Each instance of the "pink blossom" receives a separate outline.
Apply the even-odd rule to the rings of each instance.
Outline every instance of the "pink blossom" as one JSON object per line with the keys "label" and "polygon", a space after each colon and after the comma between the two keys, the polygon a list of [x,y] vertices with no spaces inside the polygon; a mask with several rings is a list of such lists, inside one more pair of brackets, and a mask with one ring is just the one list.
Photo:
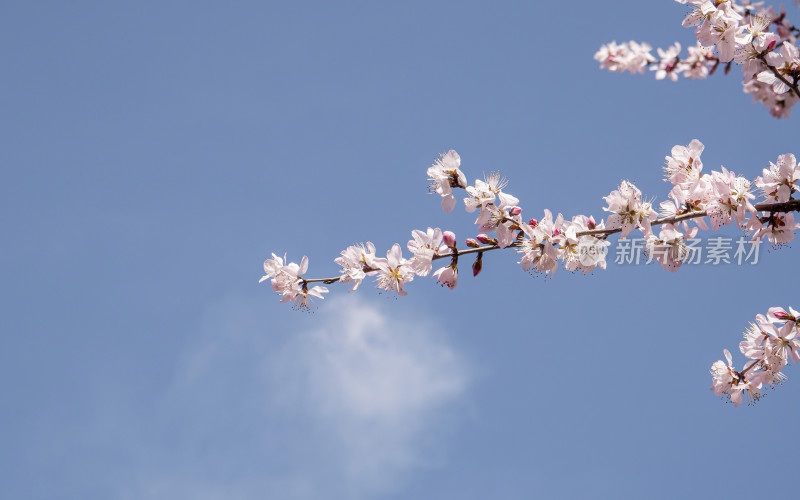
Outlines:
{"label": "pink blossom", "polygon": [[783,94],[789,91],[790,87],[775,74],[775,72],[782,76],[785,81],[788,76],[790,82],[792,81],[794,72],[800,67],[800,54],[798,48],[790,43],[785,43],[779,52],[769,52],[766,56],[766,62],[776,70],[764,70],[757,75],[758,81],[771,85],[775,94]]}
{"label": "pink blossom", "polygon": [[644,73],[648,64],[656,60],[650,53],[652,47],[648,44],[631,41],[618,45],[615,41],[601,47],[599,51],[595,54],[594,59],[600,62],[600,67],[615,72]]}
{"label": "pink blossom", "polygon": [[413,240],[409,240],[407,244],[408,250],[412,252],[413,256],[409,263],[415,274],[421,276],[427,276],[430,272],[432,268],[432,259],[436,254],[443,239],[443,234],[440,228],[433,229],[429,227],[425,233],[419,230],[412,231]]}
{"label": "pink blossom", "polygon": [[[773,213],[765,224],[759,223],[760,227],[755,233],[752,238],[754,241],[764,237],[766,237],[771,244],[778,246],[793,241],[795,230],[800,229],[800,223],[795,222],[794,213],[784,213],[786,214]],[[750,221],[758,221],[758,217],[751,217]]]}
{"label": "pink blossom", "polygon": [[675,145],[671,151],[671,156],[665,157],[666,164],[664,168],[666,179],[674,185],[681,185],[692,184],[698,181],[700,178],[703,165],[700,157],[704,149],[704,145],[698,139],[693,139],[687,146]]}
{"label": "pink blossom", "polygon": [[[750,380],[741,373],[733,369],[731,353],[726,349],[724,349],[724,354],[727,361],[727,365],[720,360],[713,363],[710,372],[712,376],[712,385],[710,389],[718,396],[727,396],[733,403],[736,408],[743,402],[743,395],[751,403],[761,397],[760,389],[762,384],[759,377]],[[756,362],[750,362],[741,372],[745,372],[751,364]]]}
{"label": "pink blossom", "polygon": [[647,240],[647,249],[649,254],[659,262],[665,270],[673,272],[677,271],[689,256],[689,251],[685,241],[692,238],[696,235],[698,228],[693,228],[685,235],[676,229],[674,225],[664,223],[658,237],[652,236]]}
{"label": "pink blossom", "polygon": [[375,247],[370,241],[365,244],[359,244],[351,246],[341,252],[341,256],[335,259],[334,262],[342,266],[340,282],[345,284],[350,283],[354,284],[350,291],[355,291],[366,276],[377,274],[377,269],[375,263]]}
{"label": "pink blossom", "polygon": [[755,178],[755,185],[763,191],[765,197],[776,202],[787,202],[791,196],[792,192],[798,189],[795,184],[800,178],[800,168],[793,154],[785,154],[778,157],[776,163],[770,162],[770,169],[763,169],[762,176]]}
{"label": "pink blossom", "polygon": [[442,286],[446,286],[451,289],[455,288],[457,284],[458,274],[457,266],[453,263],[449,265],[441,268],[434,272],[433,276]]}
{"label": "pink blossom", "polygon": [[646,236],[651,233],[649,219],[657,215],[650,203],[642,200],[642,193],[634,184],[628,181],[622,181],[617,190],[612,191],[608,196],[604,197],[608,205],[603,210],[613,213],[607,218],[606,227],[610,229],[621,228],[621,238],[626,238],[635,228],[640,228]]}
{"label": "pink blossom", "polygon": [[656,71],[655,77],[658,81],[668,77],[673,81],[677,81],[679,72],[679,56],[681,48],[680,44],[676,42],[669,48],[667,50],[657,49],[660,60],[658,65],[651,68],[652,71]]}
{"label": "pink blossom", "polygon": [[377,287],[386,291],[396,292],[399,295],[404,296],[408,294],[403,288],[404,284],[413,280],[414,272],[408,261],[402,257],[402,252],[399,244],[395,243],[387,253],[387,258],[374,259],[379,271],[377,282]]}
{"label": "pink blossom", "polygon": [[442,207],[445,212],[451,212],[455,206],[456,200],[452,192],[452,187],[466,187],[466,178],[463,173],[459,169],[461,161],[457,151],[451,150],[441,156],[427,171],[430,182],[430,190],[442,196]]}

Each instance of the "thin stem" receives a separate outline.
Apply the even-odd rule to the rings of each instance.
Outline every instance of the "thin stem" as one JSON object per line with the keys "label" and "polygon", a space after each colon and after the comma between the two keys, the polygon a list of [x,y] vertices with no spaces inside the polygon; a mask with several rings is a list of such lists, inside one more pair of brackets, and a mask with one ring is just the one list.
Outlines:
{"label": "thin stem", "polygon": [[[651,226],[669,223],[674,223],[695,218],[702,217],[707,215],[706,211],[695,211],[687,213],[655,220],[651,222]],[[615,233],[622,232],[622,228],[617,228],[615,229],[598,229],[582,231],[576,233],[576,236],[582,236],[589,235],[593,236],[604,235],[610,235]]]}
{"label": "thin stem", "polygon": [[[451,252],[444,254],[437,254],[432,257],[432,261],[442,259],[454,257],[454,255],[459,256],[475,253],[501,249],[498,245],[488,245],[480,247],[471,248],[464,250],[458,250],[455,252]],[[334,278],[330,278],[308,279],[300,278],[302,282],[311,283],[320,282],[326,284],[331,284],[339,281],[341,277],[336,277]],[[515,242],[504,248],[518,247],[521,244]]]}
{"label": "thin stem", "polygon": [[304,283],[316,283],[320,282],[326,284],[332,284],[341,280],[341,276],[338,277],[332,278],[324,278],[312,279],[298,278]]}
{"label": "thin stem", "polygon": [[[433,256],[431,260],[437,260],[452,257],[454,254],[458,256],[474,253],[489,251],[494,250],[503,249],[496,245],[481,246],[483,247],[470,248],[466,250],[459,250],[455,252],[451,252],[446,254],[438,254]],[[515,242],[504,248],[512,248],[519,247],[520,243]]]}
{"label": "thin stem", "polygon": [[749,371],[752,368],[758,364],[759,364],[757,360],[745,368],[740,372],[737,372],[741,378],[742,381],[744,381],[744,376],[748,370]]}

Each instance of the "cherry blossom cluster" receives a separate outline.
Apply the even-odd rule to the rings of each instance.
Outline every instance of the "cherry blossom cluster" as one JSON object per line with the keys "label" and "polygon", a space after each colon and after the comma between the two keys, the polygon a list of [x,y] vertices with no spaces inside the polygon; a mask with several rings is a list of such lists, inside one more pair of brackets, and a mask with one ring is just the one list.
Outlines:
{"label": "cherry blossom cluster", "polygon": [[[301,276],[308,270],[308,258],[304,256],[299,265],[274,254],[265,261],[263,281],[270,279],[273,291],[300,307],[308,307],[310,297],[322,298],[329,290],[312,282],[353,284],[350,291],[355,291],[366,277],[374,277],[380,290],[406,296],[405,285],[416,277],[433,276],[442,285],[452,289],[458,284],[458,256],[477,254],[473,274],[481,272],[483,252],[512,247],[520,256],[521,269],[553,276],[560,264],[569,271],[590,272],[597,268],[605,269],[608,237],[616,232],[624,239],[638,229],[647,243],[646,249],[663,268],[673,272],[680,268],[688,254],[686,241],[695,237],[699,230],[715,230],[734,223],[750,235],[752,245],[766,238],[774,247],[793,241],[795,231],[800,228],[792,212],[800,210],[800,200],[792,197],[800,188],[800,166],[793,154],[782,154],[752,181],[726,169],[704,173],[701,155],[705,146],[695,138],[687,145],[676,145],[665,158],[664,179],[673,186],[657,211],[632,182],[624,180],[605,199],[608,218],[599,222],[593,216],[577,215],[568,219],[545,208],[541,218],[524,220],[518,198],[504,191],[508,181],[495,171],[467,186],[459,154],[452,150],[442,155],[427,170],[431,191],[441,196],[443,210],[450,213],[456,206],[455,190],[462,189],[466,195],[463,199],[465,212],[476,213],[476,236],[465,240],[466,249],[459,250],[454,233],[436,228],[412,231],[406,246],[411,255],[406,259],[400,244],[396,243],[380,258],[372,242],[350,245],[333,261],[340,266],[339,277],[310,279]],[[449,258],[447,265],[433,271],[433,261]],[[756,189],[764,197],[761,203],[753,204]]]}
{"label": "cherry blossom cluster", "polygon": [[[605,269],[609,235],[619,233],[622,240],[635,231],[641,232],[646,242],[646,251],[666,270],[675,272],[691,257],[687,243],[701,230],[715,230],[734,223],[749,234],[753,246],[766,238],[774,247],[789,243],[800,226],[792,213],[800,210],[800,200],[792,197],[800,188],[800,166],[793,154],[782,154],[752,181],[726,169],[704,173],[701,157],[704,147],[700,141],[694,139],[687,145],[676,145],[665,159],[664,180],[672,186],[665,201],[661,202],[658,211],[631,181],[623,181],[605,198],[607,219],[598,221],[592,216],[576,215],[568,219],[545,208],[540,219],[524,219],[519,199],[505,191],[508,181],[495,171],[468,186],[458,153],[452,150],[440,156],[427,170],[430,192],[440,195],[443,211],[452,212],[457,204],[456,191],[463,190],[466,213],[476,213],[476,235],[465,240],[465,249],[458,249],[455,233],[437,228],[412,231],[405,257],[400,243],[394,243],[382,258],[371,242],[348,246],[334,261],[340,268],[338,277],[309,279],[303,276],[308,269],[308,258],[304,256],[299,265],[274,254],[264,262],[264,274],[260,281],[271,280],[272,289],[281,296],[281,302],[293,302],[297,308],[309,308],[311,298],[322,299],[328,288],[313,283],[332,284],[336,282],[352,285],[350,291],[356,290],[367,277],[374,278],[377,288],[383,292],[406,296],[405,285],[418,277],[431,276],[451,290],[458,285],[459,257],[476,254],[472,267],[473,277],[482,272],[484,252],[509,248],[517,252],[522,270],[552,277],[560,265],[569,271],[587,273],[599,268]],[[732,379],[728,383],[727,393],[735,401],[742,397]],[[755,367],[737,373],[742,384],[752,380],[742,375],[750,369],[753,374],[770,371]],[[777,338],[793,340],[796,333],[781,330]],[[784,316],[773,314],[765,325],[781,321]],[[436,260],[444,260],[446,264],[433,271]],[[765,200],[754,205],[757,191]],[[776,366],[771,357],[763,366]]]}
{"label": "cherry blossom cluster", "polygon": [[285,255],[281,258],[273,253],[271,258],[264,261],[264,269],[265,275],[260,279],[259,283],[271,278],[272,290],[282,296],[280,303],[291,301],[299,308],[309,308],[309,297],[324,298],[322,294],[328,292],[327,287],[319,286],[314,286],[309,290],[307,281],[299,277],[308,270],[308,258],[304,256],[300,265],[293,262],[288,262]]}
{"label": "cherry blossom cluster", "polygon": [[743,91],[768,108],[770,113],[777,118],[789,118],[793,105],[800,101],[800,51],[798,47],[800,28],[790,23],[784,10],[777,12],[772,6],[764,8],[761,2],[726,0],[675,0],[679,3],[691,5],[692,10],[683,21],[683,27],[693,27],[698,44],[688,47],[688,56],[680,57],[681,45],[677,42],[667,49],[657,48],[658,58],[652,54],[652,47],[646,43],[629,42],[620,44],[614,42],[604,45],[594,56],[602,68],[615,72],[643,73],[649,68],[659,80],[667,78],[677,82],[679,75],[689,79],[702,79],[712,74],[722,64],[727,75],[733,62],[740,64],[744,76]]}
{"label": "cherry blossom cluster", "polygon": [[723,350],[727,363],[720,360],[713,363],[710,370],[712,377],[712,385],[710,389],[714,391],[715,395],[725,397],[738,407],[745,399],[750,405],[762,397],[766,388],[772,388],[783,383],[788,378],[781,372],[790,359],[794,364],[800,362],[800,313],[791,307],[788,312],[780,307],[771,307],[765,315],[759,313],[744,334],[744,340],[740,342],[739,349],[748,360],[740,372],[733,367],[731,354],[727,349]]}

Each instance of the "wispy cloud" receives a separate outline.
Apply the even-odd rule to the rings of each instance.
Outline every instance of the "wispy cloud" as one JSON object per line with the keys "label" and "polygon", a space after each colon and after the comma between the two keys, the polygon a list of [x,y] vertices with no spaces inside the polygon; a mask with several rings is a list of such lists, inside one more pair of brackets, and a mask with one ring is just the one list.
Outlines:
{"label": "wispy cloud", "polygon": [[145,467],[129,498],[374,498],[399,489],[418,469],[437,465],[431,458],[445,444],[441,440],[453,409],[469,383],[468,367],[433,319],[416,316],[408,319],[410,311],[385,308],[348,297],[329,301],[311,319],[292,316],[280,327],[266,330],[263,316],[254,315],[246,301],[228,301],[215,307],[208,317],[205,335],[190,349],[162,403],[155,427],[160,429],[154,439],[141,445],[141,454],[153,466]]}
{"label": "wispy cloud", "polygon": [[329,446],[337,452],[336,466],[353,493],[378,491],[391,485],[409,469],[425,463],[421,448],[425,432],[436,426],[438,414],[464,391],[467,381],[464,363],[448,344],[445,336],[427,319],[400,320],[373,306],[350,301],[329,305],[324,323],[313,331],[296,335],[281,353],[280,362],[274,365],[275,373],[293,382],[281,388],[284,397],[287,391],[303,394],[294,408],[309,414],[330,433]]}

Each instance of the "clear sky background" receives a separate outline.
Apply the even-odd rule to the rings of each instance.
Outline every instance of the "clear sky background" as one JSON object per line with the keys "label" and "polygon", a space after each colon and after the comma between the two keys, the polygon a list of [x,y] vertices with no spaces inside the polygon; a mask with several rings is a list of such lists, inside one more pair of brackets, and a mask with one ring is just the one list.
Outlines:
{"label": "clear sky background", "polygon": [[782,153],[800,154],[797,117],[779,122],[742,92],[739,70],[704,81],[657,82],[651,75],[619,75],[601,71],[592,55],[607,41],[649,41],[654,47],[694,43],[693,33],[680,27],[687,8],[672,2],[608,2],[213,2],[5,2],[0,8],[0,50],[3,66],[0,100],[0,220],[3,227],[0,299],[0,485],[8,499],[220,499],[752,498],[795,493],[795,429],[800,407],[800,369],[787,367],[789,382],[753,407],[734,408],[712,396],[708,368],[728,347],[741,367],[738,343],[749,321],[772,305],[797,306],[797,253],[792,247],[762,252],[757,266],[692,266],[671,274],[656,266],[614,266],[586,277],[559,270],[552,280],[523,273],[513,252],[486,254],[483,273],[475,280],[466,272],[453,292],[424,277],[409,284],[404,299],[379,294],[369,281],[355,294],[338,285],[311,315],[291,310],[259,278],[269,252],[310,259],[310,277],[335,276],[334,259],[345,246],[370,239],[383,252],[429,226],[453,230],[460,240],[475,234],[470,213],[442,214],[438,197],[426,195],[426,169],[439,153],[456,148],[469,181],[497,168],[511,180],[507,191],[519,197],[526,217],[540,217],[543,209],[604,218],[602,197],[629,178],[658,203],[667,197],[661,167],[672,146],[702,140],[707,171],[722,165],[753,178]]}

